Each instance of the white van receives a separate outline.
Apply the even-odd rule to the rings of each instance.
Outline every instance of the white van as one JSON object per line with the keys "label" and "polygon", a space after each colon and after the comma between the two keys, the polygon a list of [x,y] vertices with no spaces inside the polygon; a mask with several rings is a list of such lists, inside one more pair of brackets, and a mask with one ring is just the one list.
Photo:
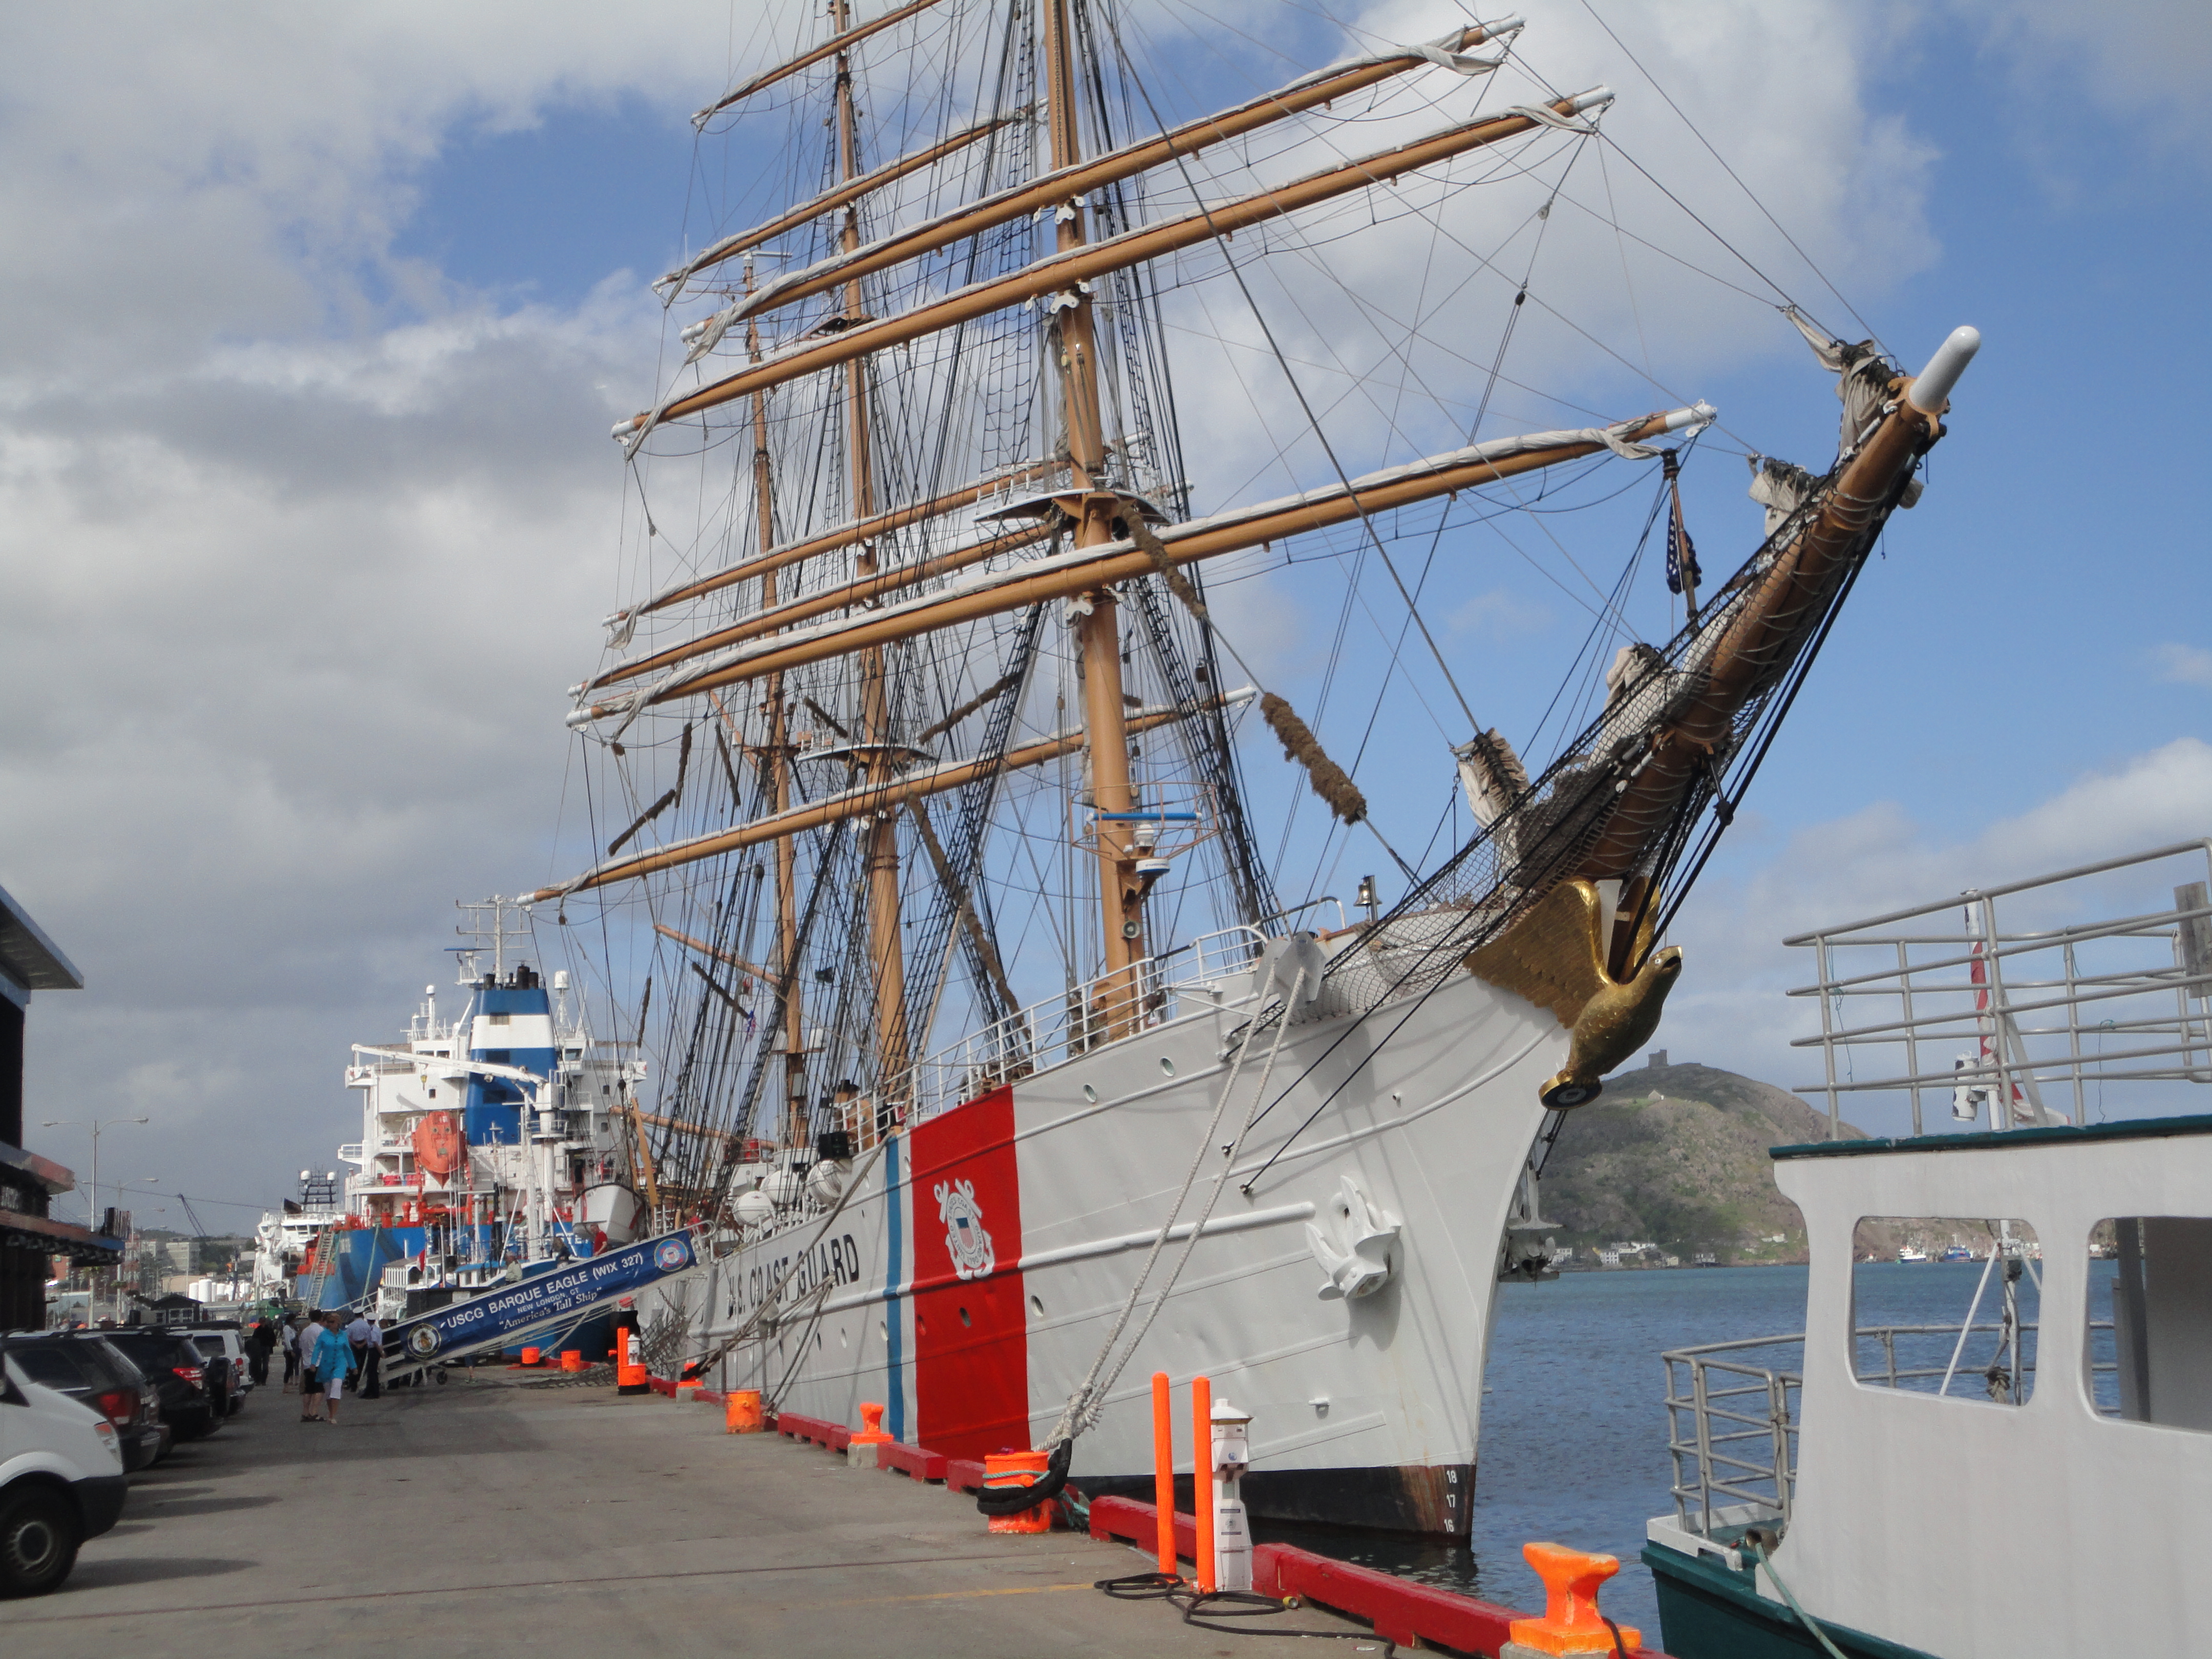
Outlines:
{"label": "white van", "polygon": [[97,1411],[30,1378],[9,1358],[8,1345],[0,1341],[0,1597],[40,1594],[56,1588],[68,1577],[82,1541],[112,1528],[122,1510],[127,1488],[123,1451],[114,1425]]}

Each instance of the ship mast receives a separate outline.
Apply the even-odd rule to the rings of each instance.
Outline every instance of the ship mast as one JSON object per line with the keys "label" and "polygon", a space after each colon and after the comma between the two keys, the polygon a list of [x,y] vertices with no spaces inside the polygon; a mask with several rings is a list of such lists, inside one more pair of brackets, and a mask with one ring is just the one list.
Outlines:
{"label": "ship mast", "polygon": [[[777,941],[773,960],[775,984],[781,988],[784,1031],[785,1119],[783,1139],[786,1145],[803,1146],[805,1123],[804,1012],[798,967],[795,840],[787,835],[775,841]],[[769,676],[764,687],[768,721],[768,764],[775,814],[785,814],[791,806],[791,759],[783,675]],[[753,474],[757,540],[763,556],[774,546],[773,495],[766,391],[755,396],[752,407]],[[777,603],[778,579],[774,567],[762,575],[761,610],[772,611]],[[751,362],[760,362],[762,352],[757,320],[748,319],[747,347]],[[744,287],[750,295],[754,287],[753,263],[749,256],[744,266]]]}
{"label": "ship mast", "polygon": [[[1103,585],[1076,596],[1069,608],[1076,613],[1083,721],[1087,743],[1105,975],[1109,988],[1103,1036],[1119,1035],[1134,1008],[1136,987],[1126,971],[1145,957],[1142,885],[1137,878],[1128,815],[1133,810],[1116,602],[1110,587]],[[1061,503],[1074,519],[1073,540],[1078,550],[1115,542],[1116,514],[1138,509],[1103,486],[1104,453],[1093,307],[1086,284],[1055,295],[1050,343],[1062,386],[1064,427],[1072,473],[1071,493]],[[1042,0],[1049,165],[1056,173],[1081,161],[1073,57],[1065,0]],[[1057,252],[1066,254],[1086,241],[1085,203],[1079,197],[1061,205],[1056,216]]]}
{"label": "ship mast", "polygon": [[[869,963],[875,1009],[875,1057],[878,1091],[903,1086],[908,1061],[896,813],[887,809],[872,817],[864,843]],[[892,781],[890,711],[884,648],[877,644],[860,652],[861,752],[872,787],[886,787]],[[857,521],[875,513],[866,386],[867,356],[860,355],[845,364],[847,446],[850,479],[848,515]],[[841,47],[836,56],[836,113],[841,178],[848,183],[860,176],[849,51]],[[841,246],[848,256],[860,246],[858,198],[845,206]],[[844,286],[844,313],[848,325],[857,325],[865,316],[860,278],[855,275]],[[877,574],[877,542],[861,541],[854,564],[861,580]],[[836,33],[842,37],[850,27],[849,0],[832,0],[831,13]],[[872,1124],[856,1125],[864,1141],[872,1138]]]}

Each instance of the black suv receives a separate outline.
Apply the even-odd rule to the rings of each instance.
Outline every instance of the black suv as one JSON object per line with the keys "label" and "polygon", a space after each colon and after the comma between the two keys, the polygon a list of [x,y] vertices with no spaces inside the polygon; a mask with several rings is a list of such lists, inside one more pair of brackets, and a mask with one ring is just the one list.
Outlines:
{"label": "black suv", "polygon": [[0,1352],[12,1358],[27,1378],[78,1401],[104,1415],[115,1428],[124,1455],[125,1474],[135,1473],[156,1462],[168,1451],[173,1437],[161,1415],[158,1391],[124,1353],[101,1340],[16,1332],[0,1338]]}
{"label": "black suv", "polygon": [[221,1426],[226,1413],[222,1401],[210,1387],[210,1365],[195,1345],[188,1339],[156,1327],[119,1328],[88,1334],[117,1347],[159,1390],[163,1419],[173,1428],[179,1441],[203,1437]]}

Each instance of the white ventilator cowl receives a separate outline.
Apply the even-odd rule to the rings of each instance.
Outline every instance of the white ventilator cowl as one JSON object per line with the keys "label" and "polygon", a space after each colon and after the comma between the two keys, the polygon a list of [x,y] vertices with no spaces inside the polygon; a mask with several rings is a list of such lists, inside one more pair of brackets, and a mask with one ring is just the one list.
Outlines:
{"label": "white ventilator cowl", "polygon": [[1981,347],[1981,335],[1972,326],[1960,326],[1948,337],[1912,384],[1907,397],[1914,407],[1929,415],[1941,414],[1960,374]]}

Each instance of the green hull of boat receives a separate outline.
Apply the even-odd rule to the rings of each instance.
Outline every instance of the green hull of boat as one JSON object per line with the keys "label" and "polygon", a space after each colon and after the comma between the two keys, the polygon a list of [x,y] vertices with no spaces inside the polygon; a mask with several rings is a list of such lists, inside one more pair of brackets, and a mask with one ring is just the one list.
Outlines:
{"label": "green hull of boat", "polygon": [[[1692,1558],[1655,1544],[1645,1547],[1641,1559],[1652,1571],[1661,1616],[1664,1651],[1678,1659],[1827,1659],[1820,1644],[1790,1607],[1759,1595],[1750,1571],[1733,1571],[1712,1558]],[[1935,1656],[1824,1620],[1821,1627],[1836,1649],[1850,1659],[1937,1659]]]}

